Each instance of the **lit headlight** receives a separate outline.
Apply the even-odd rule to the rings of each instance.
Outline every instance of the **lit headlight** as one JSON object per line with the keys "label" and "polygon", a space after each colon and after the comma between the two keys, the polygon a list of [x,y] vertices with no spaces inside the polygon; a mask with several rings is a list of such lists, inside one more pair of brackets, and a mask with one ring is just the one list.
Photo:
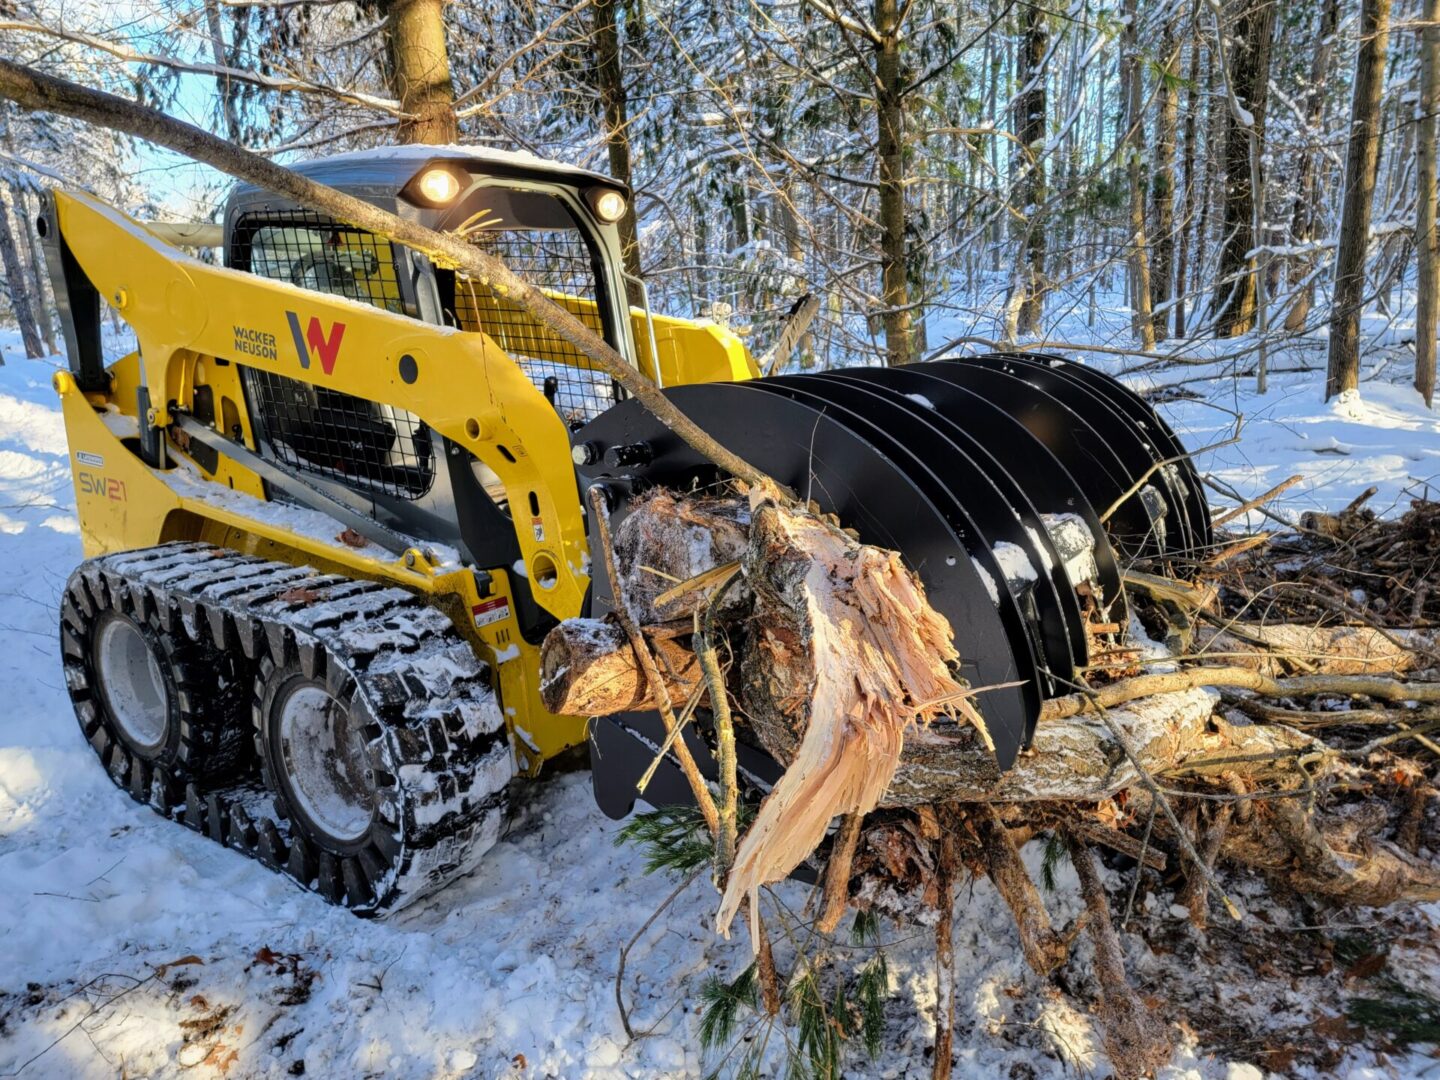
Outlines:
{"label": "lit headlight", "polygon": [[432,168],[423,173],[418,180],[418,192],[431,203],[439,205],[447,204],[455,198],[460,189],[460,182],[453,172],[443,168]]}
{"label": "lit headlight", "polygon": [[612,190],[604,190],[593,200],[593,209],[599,219],[608,224],[615,223],[622,218],[626,210],[626,200],[620,193]]}

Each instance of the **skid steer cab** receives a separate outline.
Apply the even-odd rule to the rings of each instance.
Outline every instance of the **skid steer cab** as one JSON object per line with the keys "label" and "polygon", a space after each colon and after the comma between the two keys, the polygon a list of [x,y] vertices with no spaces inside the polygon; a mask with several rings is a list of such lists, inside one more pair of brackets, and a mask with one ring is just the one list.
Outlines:
{"label": "skid steer cab", "polygon": [[[597,802],[611,816],[628,814],[664,735],[655,714],[629,713],[594,720],[545,713],[537,645],[558,620],[607,611],[614,597],[587,534],[581,491],[598,485],[617,527],[637,494],[658,485],[687,491],[726,479],[505,294],[411,250],[251,187],[231,194],[222,225],[144,225],[84,194],[55,190],[39,223],[70,358],[58,376],[86,559],[68,581],[61,608],[62,663],[81,730],[114,782],[134,798],[362,914],[389,912],[470,871],[501,832],[514,779],[588,740]],[[494,253],[605,340],[721,443],[910,563],[953,628],[964,679],[992,689],[978,699],[1003,769],[1029,740],[1042,704],[1125,632],[1122,560],[1141,555],[1169,560],[1177,572],[1210,542],[1210,520],[1196,475],[1174,434],[1144,401],[1107,376],[1054,357],[1015,354],[764,379],[742,341],[721,326],[651,314],[642,283],[624,277],[618,226],[630,193],[606,177],[536,158],[481,149],[410,147],[337,156],[298,167],[306,176]],[[652,805],[688,801],[689,789],[667,755],[644,791]],[[100,339],[106,306],[133,331],[138,349],[107,364]],[[782,770],[759,746],[739,747],[750,794],[760,795]],[[700,766],[714,775],[708,720],[701,714],[684,736]],[[798,316],[781,335],[780,356],[801,330]]]}

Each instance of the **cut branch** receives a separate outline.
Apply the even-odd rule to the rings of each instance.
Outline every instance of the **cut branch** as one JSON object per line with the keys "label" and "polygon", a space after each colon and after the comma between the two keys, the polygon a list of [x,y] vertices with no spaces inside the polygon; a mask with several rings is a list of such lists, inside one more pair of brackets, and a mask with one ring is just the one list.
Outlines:
{"label": "cut branch", "polygon": [[102,51],[126,63],[162,67],[176,72],[206,75],[230,82],[240,83],[275,92],[308,93],[332,98],[345,103],[370,109],[395,118],[402,117],[404,113],[398,101],[292,77],[266,76],[255,70],[219,64],[187,61],[177,57],[139,51],[95,35],[32,22],[18,21],[0,21],[0,30],[47,36]]}
{"label": "cut branch", "polygon": [[1275,679],[1243,667],[1201,667],[1168,673],[1139,676],[1109,685],[1093,692],[1071,694],[1046,701],[1041,709],[1041,721],[1064,719],[1160,694],[1206,687],[1235,687],[1274,697],[1300,697],[1321,694],[1367,696],[1390,702],[1440,702],[1440,683],[1416,683],[1375,676],[1322,675]]}
{"label": "cut branch", "polygon": [[[564,620],[547,635],[541,647],[541,698],[551,714],[589,717],[657,708],[656,685],[647,677],[625,631],[614,621],[591,619]],[[695,654],[674,639],[656,635],[649,638],[669,700],[686,701],[699,683],[700,674]]]}

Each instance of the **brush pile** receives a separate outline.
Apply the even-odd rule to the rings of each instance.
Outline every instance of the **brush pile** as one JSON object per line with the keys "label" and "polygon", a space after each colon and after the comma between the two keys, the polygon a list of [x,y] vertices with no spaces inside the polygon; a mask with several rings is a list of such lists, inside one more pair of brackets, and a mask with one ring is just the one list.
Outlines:
{"label": "brush pile", "polygon": [[[1299,531],[1256,539],[1231,537],[1189,583],[1175,580],[1162,565],[1128,572],[1132,625],[1128,650],[1095,664],[1083,692],[1047,700],[1031,748],[1003,775],[994,765],[983,722],[955,675],[949,625],[926,602],[922,585],[895,554],[864,545],[835,522],[782,505],[758,489],[697,499],[659,491],[635,507],[617,530],[611,574],[619,617],[563,623],[543,647],[547,706],[599,715],[666,705],[673,729],[693,724],[722,765],[696,800],[715,813],[721,929],[746,909],[757,951],[765,949],[757,890],[808,859],[823,879],[815,899],[818,928],[832,929],[847,906],[930,923],[949,909],[946,883],[959,867],[990,878],[1013,912],[1025,960],[1042,977],[1064,965],[1081,926],[1055,927],[1017,849],[1030,837],[1050,835],[1082,873],[1085,927],[1108,970],[1097,991],[1109,1055],[1122,1075],[1140,1075],[1166,1057],[1173,1033],[1146,1018],[1127,986],[1110,911],[1093,875],[1093,848],[1129,872],[1158,874],[1173,885],[1197,928],[1208,924],[1214,906],[1243,919],[1220,876],[1241,869],[1316,904],[1377,906],[1440,900],[1440,846],[1433,837],[1440,682],[1435,681],[1440,593],[1429,588],[1440,553],[1440,506],[1419,502],[1399,521],[1383,522],[1356,506],[1332,517],[1311,516]],[[725,764],[727,738],[764,750],[788,769],[768,793]],[[736,798],[760,804],[749,831],[726,844],[726,808]],[[676,737],[660,753],[684,752]]]}

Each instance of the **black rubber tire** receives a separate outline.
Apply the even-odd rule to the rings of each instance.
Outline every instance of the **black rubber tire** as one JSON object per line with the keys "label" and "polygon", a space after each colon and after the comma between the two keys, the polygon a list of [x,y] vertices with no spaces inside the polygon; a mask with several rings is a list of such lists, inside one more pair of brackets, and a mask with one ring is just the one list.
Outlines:
{"label": "black rubber tire", "polygon": [[[87,561],[70,576],[61,604],[60,639],[66,685],[82,734],[99,757],[112,781],[137,800],[166,811],[179,800],[187,782],[214,783],[253,771],[254,759],[246,716],[250,670],[246,660],[190,639],[177,622],[177,612],[160,609],[146,590],[131,590],[124,579]],[[137,629],[156,661],[164,686],[166,713],[163,738],[157,746],[140,746],[118,723],[103,692],[95,656],[96,635],[108,621],[120,619]]]}
{"label": "black rubber tire", "polygon": [[[251,715],[256,747],[277,818],[288,821],[288,873],[332,902],[366,915],[387,913],[471,870],[498,837],[507,818],[515,758],[487,669],[442,613],[399,591],[371,586],[367,600],[377,612],[350,629],[354,635],[314,636],[300,629],[267,635],[254,678]],[[374,810],[367,829],[354,840],[336,839],[297,802],[279,747],[277,706],[289,686],[322,686],[359,727],[373,785]]]}
{"label": "black rubber tire", "polygon": [[[325,826],[305,811],[304,804],[296,795],[296,780],[283,752],[279,711],[290,694],[297,690],[312,688],[329,693],[323,679],[309,678],[297,660],[278,668],[270,657],[262,657],[254,689],[252,711],[256,745],[266,786],[272,794],[277,817],[289,820],[292,830],[304,836],[318,848],[341,858],[358,854],[376,842],[371,834],[378,824],[373,811],[378,795],[373,776],[375,764],[367,761],[369,774],[366,780],[372,815],[365,837],[358,839],[345,839],[332,834]],[[338,704],[346,718],[361,723],[369,723],[369,718],[362,715],[365,706],[355,700],[355,687],[352,681],[346,688],[346,695]]]}

